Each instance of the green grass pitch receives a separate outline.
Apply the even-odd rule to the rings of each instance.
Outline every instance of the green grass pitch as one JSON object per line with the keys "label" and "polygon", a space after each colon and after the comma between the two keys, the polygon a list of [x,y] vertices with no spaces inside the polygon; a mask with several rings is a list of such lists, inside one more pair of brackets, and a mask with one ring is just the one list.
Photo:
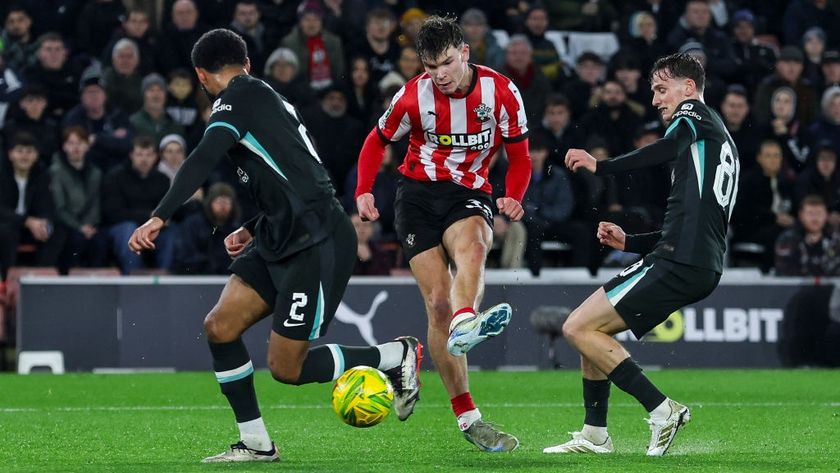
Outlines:
{"label": "green grass pitch", "polygon": [[693,421],[678,435],[669,453],[663,458],[647,458],[644,454],[649,436],[643,408],[613,386],[609,422],[617,453],[605,456],[581,455],[569,456],[541,454],[542,448],[568,440],[567,431],[579,429],[582,421],[580,375],[572,371],[542,372],[478,372],[471,374],[472,392],[485,418],[518,435],[523,445],[511,454],[483,454],[466,442],[458,431],[437,373],[424,372],[421,400],[412,418],[402,424],[393,416],[371,429],[356,429],[342,424],[329,406],[330,384],[299,387],[279,385],[265,372],[258,372],[256,382],[263,414],[271,434],[282,452],[279,464],[199,465],[201,457],[218,453],[238,438],[233,417],[211,373],[112,375],[75,374],[58,376],[44,374],[0,376],[0,472],[186,471],[449,472],[516,472],[749,471],[763,472],[840,471],[840,370],[764,371],[718,370],[665,371],[647,373],[665,392],[692,407]]}

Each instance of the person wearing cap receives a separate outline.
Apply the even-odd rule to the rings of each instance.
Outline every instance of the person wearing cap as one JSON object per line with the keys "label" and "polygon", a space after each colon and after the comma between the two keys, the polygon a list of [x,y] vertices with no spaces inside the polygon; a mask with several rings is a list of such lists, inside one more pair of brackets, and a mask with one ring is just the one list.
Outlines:
{"label": "person wearing cap", "polygon": [[818,195],[822,197],[828,206],[830,225],[840,231],[840,172],[838,172],[837,163],[838,155],[831,142],[822,141],[817,143],[814,162],[798,176],[794,189],[794,203],[797,208],[807,195]]}
{"label": "person wearing cap", "polygon": [[728,78],[734,74],[736,67],[734,52],[728,37],[713,25],[711,8],[708,0],[688,0],[685,5],[684,14],[678,23],[668,36],[667,43],[673,50],[677,50],[688,41],[693,40],[702,44],[707,57],[707,66],[706,71],[716,74],[721,77]]}
{"label": "person wearing cap", "polygon": [[822,87],[823,79],[821,67],[822,56],[826,48],[826,32],[818,27],[812,27],[805,32],[801,40],[801,44],[805,57],[803,69],[803,77],[809,80],[816,90],[820,90]]}
{"label": "person wearing cap", "polygon": [[755,92],[757,86],[762,79],[773,72],[776,60],[776,55],[772,48],[759,42],[755,36],[755,19],[751,10],[743,9],[735,12],[731,21],[733,37],[733,47],[736,66],[734,77],[745,87],[750,96]]}
{"label": "person wearing cap", "polygon": [[822,92],[833,86],[840,86],[840,50],[834,49],[829,49],[823,52],[821,66],[823,77]]}
{"label": "person wearing cap", "polygon": [[298,24],[281,41],[279,45],[294,52],[300,64],[299,71],[306,79],[314,90],[321,89],[340,79],[343,75],[345,70],[344,47],[340,38],[335,34],[325,29],[323,23],[323,10],[319,2],[315,0],[306,0],[299,5],[298,12]]}
{"label": "person wearing cap", "polygon": [[274,50],[268,58],[264,67],[264,79],[274,90],[288,99],[290,103],[301,109],[303,109],[316,102],[317,98],[307,79],[299,71],[299,61],[296,55],[291,49],[281,47]]}
{"label": "person wearing cap", "polygon": [[401,48],[409,45],[413,47],[415,43],[416,36],[423,22],[428,16],[421,8],[413,7],[405,11],[400,18],[400,32],[397,36],[397,42]]}
{"label": "person wearing cap", "polygon": [[166,82],[160,74],[152,73],[143,78],[141,85],[141,89],[143,96],[143,104],[141,109],[132,114],[129,118],[138,135],[147,135],[152,137],[157,144],[163,137],[170,134],[184,135],[184,128],[166,113]]}
{"label": "person wearing cap", "polygon": [[56,121],[46,113],[47,103],[47,90],[36,84],[25,86],[21,91],[16,110],[12,111],[3,129],[6,139],[10,140],[17,133],[23,131],[38,138],[37,146],[41,162],[48,165],[53,155],[59,148],[59,129]]}
{"label": "person wearing cap", "polygon": [[126,114],[121,110],[108,106],[104,82],[98,66],[91,66],[83,72],[79,85],[80,104],[76,106],[67,113],[61,123],[62,129],[72,126],[82,126],[89,134],[90,149],[88,153],[88,159],[105,173],[113,167],[125,161],[128,156],[133,136],[133,128]]}
{"label": "person wearing cap", "polygon": [[189,275],[228,275],[231,259],[225,249],[224,238],[239,228],[241,211],[237,199],[236,192],[231,185],[224,183],[215,183],[209,187],[206,197],[201,202],[200,210],[192,213],[181,223],[176,237],[172,272]]}
{"label": "person wearing cap", "polygon": [[758,85],[753,103],[754,115],[759,124],[768,124],[771,119],[771,97],[774,91],[783,86],[792,87],[797,97],[797,118],[806,126],[810,124],[817,115],[817,100],[813,86],[808,80],[802,77],[804,65],[804,53],[796,46],[786,46],[781,49],[775,65],[774,73],[764,78]]}

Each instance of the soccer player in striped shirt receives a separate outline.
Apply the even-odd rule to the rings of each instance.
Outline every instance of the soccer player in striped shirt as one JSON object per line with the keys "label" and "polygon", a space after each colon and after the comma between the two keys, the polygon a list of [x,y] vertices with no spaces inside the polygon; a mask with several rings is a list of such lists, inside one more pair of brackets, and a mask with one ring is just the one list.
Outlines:
{"label": "soccer player in striped shirt", "polygon": [[[423,297],[428,317],[428,346],[450,397],[453,410],[466,439],[484,451],[511,451],[519,445],[517,438],[484,422],[470,395],[465,353],[481,341],[499,334],[509,322],[512,312],[508,304],[502,303],[480,313],[476,312],[483,290],[483,273],[487,253],[492,244],[493,201],[487,176],[490,159],[503,144],[510,164],[506,180],[506,196],[495,201],[499,213],[514,221],[520,220],[524,213],[520,203],[530,178],[526,117],[521,94],[511,80],[489,68],[469,63],[469,46],[464,42],[462,30],[454,19],[433,16],[424,21],[416,40],[417,50],[426,72],[411,79],[394,97],[391,103],[367,138],[360,153],[356,201],[362,219],[375,220],[379,217],[371,190],[386,146],[409,134],[408,154],[398,170],[404,175],[395,202],[396,229]],[[412,412],[408,409],[398,415],[403,421]]]}

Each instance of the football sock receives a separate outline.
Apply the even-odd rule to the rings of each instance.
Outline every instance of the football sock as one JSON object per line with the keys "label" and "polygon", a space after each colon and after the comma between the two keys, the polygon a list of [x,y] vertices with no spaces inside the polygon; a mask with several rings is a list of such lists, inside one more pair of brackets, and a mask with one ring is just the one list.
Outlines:
{"label": "football sock", "polygon": [[459,429],[463,431],[468,429],[473,423],[481,418],[481,414],[474,403],[469,392],[466,392],[451,399],[451,403],[453,411],[456,416],[458,421]]}
{"label": "football sock", "polygon": [[450,322],[450,327],[457,325],[462,321],[470,318],[475,316],[476,314],[475,310],[471,307],[465,307],[458,310],[454,313]]}
{"label": "football sock", "polygon": [[612,372],[608,374],[608,379],[619,388],[636,398],[644,407],[647,412],[651,412],[664,401],[666,400],[666,396],[658,390],[642,372],[641,368],[629,357],[621,362]]}
{"label": "football sock", "polygon": [[607,422],[608,403],[610,388],[610,380],[592,380],[583,378],[583,395],[585,411],[585,415],[584,424],[595,427],[607,427]]}
{"label": "football sock", "polygon": [[663,421],[667,419],[671,415],[672,411],[667,398],[658,406],[650,411],[651,420],[658,421]]}
{"label": "football sock", "polygon": [[253,366],[246,348],[241,338],[227,343],[218,343],[208,342],[212,356],[214,372],[222,390],[234,412],[237,423],[240,428],[240,438],[250,448],[258,450],[271,450],[271,442],[261,417],[253,382]]}
{"label": "football sock", "polygon": [[583,436],[588,440],[596,445],[602,445],[607,439],[609,435],[606,427],[593,426],[584,424],[582,431]]}
{"label": "football sock", "polygon": [[400,341],[394,341],[378,345],[375,346],[379,350],[380,358],[378,369],[383,371],[387,371],[400,365],[406,350],[406,345]]}
{"label": "football sock", "polygon": [[245,422],[237,423],[240,433],[240,440],[249,448],[260,451],[268,451],[272,449],[272,445],[263,420],[260,416],[259,418]]}
{"label": "football sock", "polygon": [[341,376],[346,369],[361,365],[379,367],[381,358],[379,347],[351,347],[328,344],[315,347],[310,349],[303,364],[299,378],[296,384],[304,384],[316,382],[321,383],[332,381]]}

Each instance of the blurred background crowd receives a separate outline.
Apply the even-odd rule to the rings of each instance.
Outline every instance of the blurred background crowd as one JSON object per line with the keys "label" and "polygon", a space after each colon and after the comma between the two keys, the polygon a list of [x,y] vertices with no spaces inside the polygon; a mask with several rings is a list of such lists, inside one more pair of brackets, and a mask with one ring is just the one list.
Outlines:
{"label": "blurred background crowd", "polygon": [[[464,29],[473,63],[489,66],[510,77],[522,93],[529,122],[533,176],[525,200],[526,216],[521,223],[496,218],[490,266],[527,269],[536,276],[547,266],[583,267],[594,273],[600,267],[625,265],[639,256],[601,248],[594,238],[597,221],[614,221],[631,233],[656,230],[661,223],[671,180],[667,165],[608,177],[569,173],[561,163],[568,148],[584,148],[600,159],[620,155],[658,139],[665,129],[652,105],[648,74],[657,57],[678,51],[694,55],[707,67],[705,102],[720,112],[738,148],[742,172],[730,234],[730,265],[754,266],[779,275],[840,275],[840,182],[836,165],[840,144],[840,31],[840,0],[494,0],[19,0],[0,4],[0,277],[15,265],[55,267],[62,275],[84,267],[116,267],[122,273],[226,274],[229,261],[221,240],[257,211],[226,162],[186,204],[163,231],[154,252],[138,257],[125,244],[135,227],[145,221],[202,135],[212,105],[197,85],[188,55],[199,36],[213,27],[227,27],[240,33],[248,45],[252,71],[294,104],[301,112],[347,212],[353,214],[357,156],[365,136],[405,81],[424,71],[412,41],[423,19],[430,14],[456,15]],[[382,219],[373,223],[352,217],[359,236],[357,274],[389,274],[406,266],[393,229],[393,201],[407,142],[390,146],[373,189]],[[490,171],[497,195],[504,194],[505,155],[494,155]]]}

